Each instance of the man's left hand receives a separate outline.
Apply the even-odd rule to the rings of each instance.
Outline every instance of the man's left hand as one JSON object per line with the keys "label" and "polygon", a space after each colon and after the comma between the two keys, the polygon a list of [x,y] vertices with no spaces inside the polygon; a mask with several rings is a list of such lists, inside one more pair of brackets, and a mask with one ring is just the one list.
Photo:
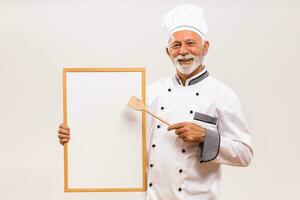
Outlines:
{"label": "man's left hand", "polygon": [[175,130],[175,133],[186,142],[197,142],[202,143],[204,142],[205,134],[205,129],[202,127],[193,123],[189,122],[184,122],[180,123],[174,124],[168,127],[167,131]]}

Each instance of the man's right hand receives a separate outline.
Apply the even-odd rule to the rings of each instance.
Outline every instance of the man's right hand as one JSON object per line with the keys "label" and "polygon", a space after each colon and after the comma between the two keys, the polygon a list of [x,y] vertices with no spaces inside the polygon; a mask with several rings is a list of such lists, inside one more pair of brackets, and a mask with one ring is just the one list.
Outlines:
{"label": "man's right hand", "polygon": [[63,124],[60,124],[58,131],[58,135],[59,141],[63,146],[66,143],[68,143],[70,139],[70,128],[67,126]]}

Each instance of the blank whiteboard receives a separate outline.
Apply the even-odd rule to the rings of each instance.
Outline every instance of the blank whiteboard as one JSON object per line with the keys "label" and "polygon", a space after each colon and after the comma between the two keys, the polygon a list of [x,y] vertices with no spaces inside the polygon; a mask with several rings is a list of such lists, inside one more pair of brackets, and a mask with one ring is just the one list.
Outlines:
{"label": "blank whiteboard", "polygon": [[145,102],[145,68],[63,68],[63,75],[64,107],[64,123],[70,127],[71,131],[71,139],[69,143],[64,145],[64,186],[65,192],[115,192],[146,191],[146,128],[145,113],[136,111],[128,107],[127,104],[132,95],[136,96]]}

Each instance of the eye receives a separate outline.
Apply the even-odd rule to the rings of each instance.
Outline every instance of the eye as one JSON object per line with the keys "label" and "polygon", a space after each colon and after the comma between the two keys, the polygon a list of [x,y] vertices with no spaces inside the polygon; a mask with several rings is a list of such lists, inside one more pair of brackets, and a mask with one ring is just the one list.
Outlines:
{"label": "eye", "polygon": [[196,44],[193,42],[188,42],[186,43],[190,46],[194,46]]}
{"label": "eye", "polygon": [[176,43],[178,44],[173,44],[172,47],[174,49],[176,49],[180,47],[180,44]]}

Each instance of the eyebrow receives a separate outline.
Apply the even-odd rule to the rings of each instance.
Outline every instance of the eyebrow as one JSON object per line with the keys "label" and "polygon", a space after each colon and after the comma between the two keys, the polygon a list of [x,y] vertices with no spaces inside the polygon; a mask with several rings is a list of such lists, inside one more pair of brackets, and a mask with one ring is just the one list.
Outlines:
{"label": "eyebrow", "polygon": [[175,41],[170,44],[172,45],[178,43],[182,43],[179,41]]}
{"label": "eyebrow", "polygon": [[184,42],[195,42],[197,41],[192,39],[188,39]]}
{"label": "eyebrow", "polygon": [[[193,39],[192,39],[188,39],[186,40],[182,42],[195,42],[197,41]],[[173,42],[170,44],[183,43],[181,42],[183,41],[179,41],[177,40]]]}

